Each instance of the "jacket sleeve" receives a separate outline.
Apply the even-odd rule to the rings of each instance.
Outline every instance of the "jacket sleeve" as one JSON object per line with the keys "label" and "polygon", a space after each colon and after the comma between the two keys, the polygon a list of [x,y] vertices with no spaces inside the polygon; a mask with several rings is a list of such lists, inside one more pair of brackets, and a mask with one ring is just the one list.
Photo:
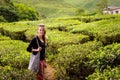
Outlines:
{"label": "jacket sleeve", "polygon": [[27,48],[28,53],[29,52],[32,52],[32,48],[34,44],[34,39],[32,39]]}

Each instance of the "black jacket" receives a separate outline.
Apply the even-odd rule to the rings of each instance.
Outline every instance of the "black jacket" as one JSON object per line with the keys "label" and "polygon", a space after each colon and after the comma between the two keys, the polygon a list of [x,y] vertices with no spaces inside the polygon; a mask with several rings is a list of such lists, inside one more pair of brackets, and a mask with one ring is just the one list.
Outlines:
{"label": "black jacket", "polygon": [[[27,51],[30,52],[31,52],[35,55],[39,52],[32,52],[32,48],[35,49],[39,48],[38,47],[37,41],[38,39],[39,46],[43,48],[42,49],[40,52],[40,60],[44,60],[45,58],[45,43],[41,42],[39,38],[37,37],[39,36],[37,36],[33,38],[27,48]],[[36,39],[37,39],[37,40],[36,41]]]}

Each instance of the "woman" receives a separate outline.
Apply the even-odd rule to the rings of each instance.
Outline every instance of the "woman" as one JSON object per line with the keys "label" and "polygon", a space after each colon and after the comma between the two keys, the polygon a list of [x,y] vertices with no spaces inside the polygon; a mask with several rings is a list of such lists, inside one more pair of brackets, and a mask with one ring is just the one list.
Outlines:
{"label": "woman", "polygon": [[[46,35],[45,25],[44,24],[40,24],[38,27],[38,32],[37,36],[32,39],[28,47],[27,46],[27,51],[32,52],[35,56],[38,52],[39,50],[40,52],[40,59],[39,66],[40,64],[39,72],[37,74],[37,80],[43,80],[44,76],[44,68],[46,67],[45,62],[45,50],[46,40],[45,33]],[[38,45],[39,43],[39,47]],[[36,41],[36,39],[37,39],[37,40]],[[37,41],[38,41],[38,42],[37,43]]]}

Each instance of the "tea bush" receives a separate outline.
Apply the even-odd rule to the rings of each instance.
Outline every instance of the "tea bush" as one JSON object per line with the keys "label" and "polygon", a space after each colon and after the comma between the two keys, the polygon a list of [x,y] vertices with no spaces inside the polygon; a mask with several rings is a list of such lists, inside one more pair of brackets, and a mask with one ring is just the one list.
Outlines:
{"label": "tea bush", "polygon": [[48,24],[46,24],[48,29],[53,30],[54,29],[58,29],[60,31],[67,31],[66,27],[67,29],[67,26],[71,26],[83,23],[77,20],[69,19],[62,19],[58,18],[49,22],[46,23]]}
{"label": "tea bush", "polygon": [[120,75],[118,74],[120,74],[120,70],[119,67],[111,68],[108,66],[109,67],[102,72],[104,73],[100,73],[100,72],[96,70],[93,74],[88,76],[86,79],[89,80],[94,80],[92,79],[101,80],[119,80],[120,79]]}
{"label": "tea bush", "polygon": [[89,41],[89,37],[84,35],[78,34],[72,34],[68,32],[66,32],[55,30],[49,31],[49,29],[47,34],[48,38],[48,44],[47,51],[48,53],[46,54],[50,54],[52,58],[52,55],[54,55],[58,54],[58,48],[59,48],[66,45],[73,44],[80,44],[81,43],[82,44]]}
{"label": "tea bush", "polygon": [[10,37],[2,36],[0,33],[0,41],[5,40],[10,40]]}
{"label": "tea bush", "polygon": [[87,55],[91,53],[93,51],[98,49],[103,45],[99,42],[88,42],[86,43],[77,45],[73,44],[64,46],[58,49],[59,50],[59,54],[57,56],[54,61],[54,64],[56,68],[57,72],[56,71],[56,75],[58,79],[58,80],[62,79],[63,80],[76,80],[85,79],[85,76],[87,76],[93,72],[94,71],[94,67],[93,69],[90,65],[86,64],[88,62]]}
{"label": "tea bush", "polygon": [[90,37],[102,42],[104,45],[110,44],[114,42],[120,42],[119,37],[120,37],[119,30],[120,26],[119,28],[120,24],[119,21],[120,19],[118,15],[115,19],[106,20],[102,20],[97,22],[88,23],[84,23],[76,26],[74,26],[73,30],[70,26],[70,32],[75,33],[79,33],[90,36]]}
{"label": "tea bush", "polygon": [[[29,80],[33,80],[34,76],[30,74],[33,74],[27,70],[29,59],[29,53],[25,51],[28,44],[18,40],[10,40],[13,39],[21,39],[21,40],[29,42],[37,33],[37,28],[39,23],[45,23],[47,31],[48,46],[46,48],[47,61],[52,64],[52,62],[54,66],[56,71],[55,76],[56,76],[58,80],[62,79],[63,80],[76,80],[85,79],[85,78],[89,80],[94,79],[117,79],[119,78],[118,73],[119,74],[118,68],[119,70],[119,63],[120,59],[119,54],[120,50],[119,49],[120,43],[119,45],[120,39],[119,40],[120,34],[120,30],[119,32],[120,22],[119,24],[120,16],[118,15],[114,16],[110,16],[103,18],[105,17],[98,17],[101,20],[95,21],[90,20],[91,22],[90,23],[86,23],[78,20],[74,17],[72,18],[65,18],[47,19],[36,21],[24,21],[9,23],[1,23],[0,26],[0,70],[1,68],[0,76],[1,74],[0,79],[4,79],[8,78],[8,80],[14,79],[21,80],[21,75],[23,78],[22,80],[25,80],[29,78]],[[108,78],[106,72],[111,72],[109,73],[108,74]],[[109,70],[113,70],[114,74]],[[97,19],[97,17],[93,17],[96,19]],[[114,76],[118,76],[118,77],[114,77]],[[110,68],[107,67],[110,66]]]}
{"label": "tea bush", "polygon": [[18,40],[11,40],[10,38],[2,36],[0,36],[0,46],[1,44],[0,49],[0,79],[3,80],[26,80],[30,79],[28,80],[33,80],[35,79],[35,75],[27,69],[28,67],[29,59],[30,57],[28,56],[31,54],[26,51],[26,48],[28,44]]}
{"label": "tea bush", "polygon": [[2,67],[0,65],[0,80],[35,80],[35,75],[31,72],[25,69],[20,69],[14,68],[10,66],[6,66]]}
{"label": "tea bush", "polygon": [[2,16],[0,16],[0,22],[6,22],[5,18]]}
{"label": "tea bush", "polygon": [[28,64],[29,60],[29,54],[30,53],[26,52],[25,48],[26,50],[27,44],[20,41],[10,40],[2,40],[4,41],[0,41],[0,46],[1,44],[0,48],[1,52],[0,50],[0,62],[1,64],[0,65],[3,66],[8,65],[13,67],[22,68],[26,68]]}
{"label": "tea bush", "polygon": [[100,70],[101,71],[103,71],[108,65],[112,67],[114,67],[118,65],[119,65],[120,57],[120,44],[116,44],[118,43],[114,44],[108,45],[107,46],[99,48],[99,50],[96,50],[91,53],[92,54],[87,55],[87,56],[89,59],[89,64],[90,64],[94,67]]}

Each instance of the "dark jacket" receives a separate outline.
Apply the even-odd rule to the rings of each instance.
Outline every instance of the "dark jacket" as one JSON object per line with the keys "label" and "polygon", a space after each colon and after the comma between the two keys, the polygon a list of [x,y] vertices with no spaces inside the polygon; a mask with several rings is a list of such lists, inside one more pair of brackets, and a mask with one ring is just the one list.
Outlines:
{"label": "dark jacket", "polygon": [[[32,48],[35,49],[39,48],[38,47],[37,41],[38,39],[39,46],[43,48],[42,49],[40,52],[40,60],[44,60],[45,58],[45,43],[41,42],[39,38],[37,37],[39,36],[37,36],[33,38],[27,48],[27,51],[30,52],[31,52],[35,55],[39,52],[32,52]],[[36,41],[36,39],[37,39],[37,40]]]}

